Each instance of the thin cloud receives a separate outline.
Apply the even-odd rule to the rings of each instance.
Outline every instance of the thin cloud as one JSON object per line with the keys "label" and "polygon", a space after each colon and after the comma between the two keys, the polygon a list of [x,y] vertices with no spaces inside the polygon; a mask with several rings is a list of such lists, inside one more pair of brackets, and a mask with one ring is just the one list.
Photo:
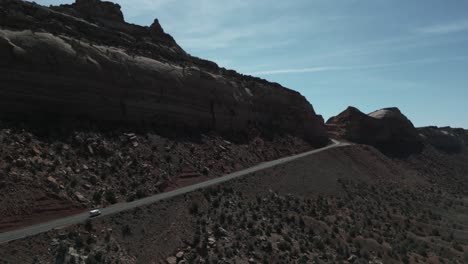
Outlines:
{"label": "thin cloud", "polygon": [[414,60],[403,61],[391,63],[373,64],[366,65],[344,66],[325,66],[306,68],[294,68],[284,69],[270,70],[260,71],[249,73],[252,75],[262,76],[271,75],[283,74],[304,73],[322,72],[327,71],[351,70],[375,69],[407,65],[414,64],[435,63],[443,61],[453,61],[464,60],[468,59],[468,56],[459,56],[461,57],[443,58],[433,58]]}
{"label": "thin cloud", "polygon": [[455,33],[468,30],[468,20],[460,20],[462,21],[458,21],[442,24],[433,25],[425,27],[419,28],[418,31],[422,33],[431,34],[444,34]]}
{"label": "thin cloud", "polygon": [[185,29],[180,30],[182,36],[178,40],[182,47],[188,48],[190,50],[208,50],[220,48],[239,47],[250,49],[259,49],[285,46],[295,41],[288,39],[283,39],[280,37],[292,31],[289,25],[295,25],[296,28],[304,26],[305,20],[297,18],[286,17],[278,19],[252,24],[240,24],[228,27],[222,23],[203,23],[195,28],[204,28],[206,24],[210,25],[210,27],[198,32],[188,31]]}
{"label": "thin cloud", "polygon": [[251,73],[249,74],[254,75],[272,75],[281,74],[300,73],[304,73],[317,72],[335,70],[342,68],[340,67],[314,67],[310,68],[305,68],[285,69],[273,70],[259,71]]}

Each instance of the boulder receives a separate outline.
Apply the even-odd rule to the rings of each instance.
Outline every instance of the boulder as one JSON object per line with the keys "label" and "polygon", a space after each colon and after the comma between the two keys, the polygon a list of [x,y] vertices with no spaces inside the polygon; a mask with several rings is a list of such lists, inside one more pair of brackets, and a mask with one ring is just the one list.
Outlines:
{"label": "boulder", "polygon": [[396,156],[406,156],[410,154],[420,152],[423,147],[422,141],[417,130],[406,116],[404,116],[398,108],[386,108],[375,111],[369,114],[365,114],[356,108],[352,107],[348,107],[347,109],[338,115],[329,119],[326,124],[329,132],[332,137],[342,138],[356,143],[373,145],[387,155]]}
{"label": "boulder", "polygon": [[352,256],[351,254],[347,260],[348,262],[353,263],[357,260],[357,256],[353,254]]}
{"label": "boulder", "polygon": [[48,175],[47,180],[49,183],[50,184],[54,186],[57,186],[58,188],[58,184],[55,178],[51,176],[49,176]]}
{"label": "boulder", "polygon": [[60,189],[60,185],[54,177],[50,176],[48,176],[47,179],[48,186],[54,191],[57,192],[59,192],[61,188]]}
{"label": "boulder", "polygon": [[74,193],[75,197],[79,202],[84,203],[88,202],[88,201],[81,193],[77,192]]}
{"label": "boulder", "polygon": [[173,256],[171,256],[167,258],[166,261],[167,264],[177,264],[177,258]]}
{"label": "boulder", "polygon": [[259,131],[266,135],[287,133],[304,138],[316,146],[324,146],[328,141],[322,117],[316,114],[310,103],[297,92],[259,78],[244,75],[219,67],[214,63],[188,55],[170,35],[166,34],[157,20],[149,27],[145,27],[126,23],[118,5],[97,0],[78,0],[74,4],[48,8],[24,1],[3,0],[0,5],[7,13],[0,21],[0,53],[5,55],[6,60],[0,60],[0,81],[4,87],[0,101],[0,118],[54,122],[58,120],[91,120],[100,125],[111,124],[122,124],[134,127],[157,127],[171,132],[198,133],[214,131],[242,138],[250,136],[250,131]]}
{"label": "boulder", "polygon": [[176,255],[176,258],[180,260],[181,259],[184,257],[184,252],[183,251],[179,251]]}

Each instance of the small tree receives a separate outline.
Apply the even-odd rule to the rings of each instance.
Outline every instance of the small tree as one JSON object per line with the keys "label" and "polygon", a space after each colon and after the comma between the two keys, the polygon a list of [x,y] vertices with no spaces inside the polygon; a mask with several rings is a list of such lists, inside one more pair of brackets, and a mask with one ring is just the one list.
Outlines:
{"label": "small tree", "polygon": [[91,221],[88,219],[85,223],[85,228],[87,231],[91,231],[93,230],[93,226]]}
{"label": "small tree", "polygon": [[123,226],[122,227],[122,234],[124,237],[127,236],[131,235],[132,231],[131,233],[131,229],[129,225],[127,224]]}
{"label": "small tree", "polygon": [[56,257],[56,263],[64,263],[66,255],[68,251],[68,247],[65,243],[61,242],[57,250]]}
{"label": "small tree", "polygon": [[93,195],[93,201],[98,204],[100,203],[102,198],[102,194],[101,191],[96,191]]}
{"label": "small tree", "polygon": [[105,198],[109,203],[113,204],[117,203],[117,199],[114,192],[110,190],[108,192],[107,190],[105,194]]}
{"label": "small tree", "polygon": [[189,210],[190,214],[194,215],[198,214],[199,209],[199,205],[195,202],[193,202],[190,207]]}

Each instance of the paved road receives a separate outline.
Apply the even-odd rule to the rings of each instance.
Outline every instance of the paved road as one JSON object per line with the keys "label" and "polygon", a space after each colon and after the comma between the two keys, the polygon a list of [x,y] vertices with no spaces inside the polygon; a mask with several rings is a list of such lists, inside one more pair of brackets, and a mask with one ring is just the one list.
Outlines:
{"label": "paved road", "polygon": [[[333,140],[333,144],[327,146],[323,148],[271,161],[261,163],[255,166],[220,177],[188,186],[168,192],[155,195],[130,202],[118,203],[105,208],[101,209],[102,214],[98,217],[114,214],[141,206],[151,204],[166,199],[187,193],[199,189],[218,184],[258,171],[295,160],[304,157],[311,155],[333,148],[350,145],[347,143],[343,143]],[[48,231],[53,229],[84,222],[89,218],[88,212],[66,217],[39,224],[34,225],[17,230],[6,232],[0,234],[0,244]]]}

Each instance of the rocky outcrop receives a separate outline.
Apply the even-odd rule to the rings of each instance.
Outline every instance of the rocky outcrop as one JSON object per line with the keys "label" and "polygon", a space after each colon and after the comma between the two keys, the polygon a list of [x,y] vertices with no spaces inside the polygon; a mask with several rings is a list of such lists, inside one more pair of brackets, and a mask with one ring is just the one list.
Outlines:
{"label": "rocky outcrop", "polygon": [[76,0],[76,2],[70,5],[62,5],[61,7],[66,9],[70,9],[70,12],[74,12],[73,15],[79,14],[88,20],[93,19],[99,19],[115,21],[123,23],[124,21],[124,17],[120,5],[110,2],[103,1],[97,0]]}
{"label": "rocky outcrop", "polygon": [[464,150],[468,149],[468,131],[462,128],[440,127],[431,126],[427,127],[418,128],[418,131],[425,142],[431,145],[437,149],[444,152],[449,153],[459,153]]}
{"label": "rocky outcrop", "polygon": [[180,131],[205,131],[210,130],[239,134],[247,134],[253,130],[265,133],[288,133],[306,138],[318,147],[328,142],[322,118],[316,114],[305,98],[298,93],[276,84],[221,68],[214,63],[190,56],[181,49],[171,36],[165,33],[157,20],[149,28],[125,23],[119,5],[95,0],[77,0],[74,4],[48,8],[31,3],[14,0],[5,0],[0,3],[0,56],[0,81],[2,85],[0,92],[0,115],[4,117],[39,119],[82,118],[106,122],[122,122],[128,124],[144,124]]}
{"label": "rocky outcrop", "polygon": [[356,108],[349,107],[337,116],[330,118],[327,122],[327,127],[331,136],[344,139],[358,143],[371,145],[376,147],[383,152],[389,155],[399,156],[403,156],[420,151],[424,147],[416,129],[411,122],[402,114],[398,108],[386,108],[371,113],[367,115],[363,113]]}

